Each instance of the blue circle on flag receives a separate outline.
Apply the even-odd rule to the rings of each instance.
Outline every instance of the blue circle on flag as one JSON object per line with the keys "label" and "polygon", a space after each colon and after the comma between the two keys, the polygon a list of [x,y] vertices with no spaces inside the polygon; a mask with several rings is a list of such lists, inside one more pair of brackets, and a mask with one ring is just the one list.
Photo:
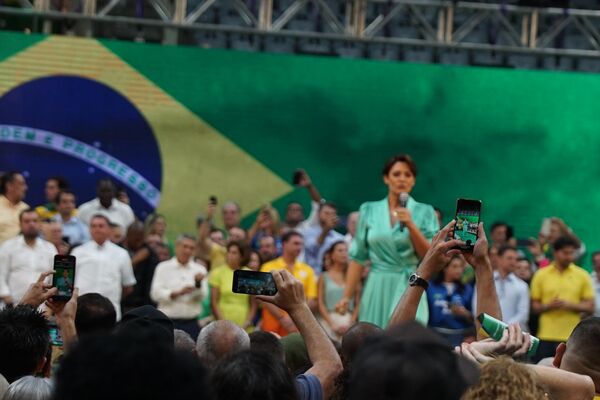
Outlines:
{"label": "blue circle on flag", "polygon": [[25,201],[32,206],[46,203],[44,189],[46,178],[53,176],[61,176],[67,179],[78,198],[78,205],[96,197],[96,184],[99,179],[108,178],[127,191],[132,207],[140,219],[153,211],[160,196],[162,174],[159,147],[151,127],[139,110],[123,95],[103,83],[77,76],[53,76],[33,80],[14,88],[0,98],[0,145],[2,149],[0,160],[0,171],[17,170],[25,174],[29,188]]}

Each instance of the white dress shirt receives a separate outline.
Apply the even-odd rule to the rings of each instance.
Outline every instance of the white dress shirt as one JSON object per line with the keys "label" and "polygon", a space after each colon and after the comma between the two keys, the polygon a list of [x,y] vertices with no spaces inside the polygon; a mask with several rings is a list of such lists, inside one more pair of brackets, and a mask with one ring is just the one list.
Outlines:
{"label": "white dress shirt", "polygon": [[27,245],[22,234],[4,242],[0,247],[0,296],[11,296],[15,303],[19,302],[22,297],[32,283],[36,282],[42,272],[52,270],[53,266],[53,258],[57,251],[54,245],[40,238],[36,238],[33,246]]}
{"label": "white dress shirt", "polygon": [[134,222],[135,218],[134,214],[130,206],[116,199],[113,199],[110,208],[104,208],[100,203],[99,199],[96,198],[83,204],[78,209],[78,216],[80,220],[89,226],[92,217],[97,214],[105,215],[110,221],[112,223],[120,226],[124,235],[129,226]]}
{"label": "white dress shirt", "polygon": [[[530,308],[530,297],[528,285],[522,280],[512,273],[509,274],[503,279],[498,271],[494,271],[494,279],[503,319],[507,324],[518,323],[523,331],[528,331],[528,323]],[[477,295],[475,290],[473,297],[473,310],[476,310],[476,301]]]}
{"label": "white dress shirt", "polygon": [[600,277],[598,277],[597,273],[593,271],[592,275],[592,279],[593,285],[595,292],[595,311],[594,316],[599,317],[600,317]]}
{"label": "white dress shirt", "polygon": [[190,293],[178,297],[174,299],[170,297],[173,292],[179,291],[185,287],[191,286],[195,287],[195,274],[202,273],[206,277],[207,271],[205,267],[191,260],[185,265],[180,264],[175,256],[169,260],[162,262],[157,265],[152,282],[150,296],[159,305],[156,307],[171,319],[195,319],[202,311],[202,306],[201,302],[208,292],[207,278],[203,279],[200,287]]}
{"label": "white dress shirt", "polygon": [[135,285],[136,283],[130,258],[127,251],[109,241],[104,242],[101,246],[92,240],[72,250],[72,255],[76,257],[76,268],[75,285],[79,290],[79,295],[90,293],[98,293],[108,298],[114,305],[117,315],[117,321],[121,316],[121,310],[120,305],[123,288]]}

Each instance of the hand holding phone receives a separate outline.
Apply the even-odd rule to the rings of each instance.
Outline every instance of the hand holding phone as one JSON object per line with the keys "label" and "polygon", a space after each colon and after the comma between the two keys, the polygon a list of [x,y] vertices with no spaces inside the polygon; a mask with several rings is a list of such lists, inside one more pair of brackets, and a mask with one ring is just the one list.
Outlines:
{"label": "hand holding phone", "polygon": [[54,271],[52,284],[57,290],[57,294],[53,298],[54,300],[61,301],[67,301],[72,298],[75,282],[75,275],[76,257],[69,255],[55,255],[54,260]]}
{"label": "hand holding phone", "polygon": [[235,293],[254,295],[259,295],[274,296],[277,292],[277,287],[271,273],[267,273],[247,270],[234,270],[234,276],[232,290]]}

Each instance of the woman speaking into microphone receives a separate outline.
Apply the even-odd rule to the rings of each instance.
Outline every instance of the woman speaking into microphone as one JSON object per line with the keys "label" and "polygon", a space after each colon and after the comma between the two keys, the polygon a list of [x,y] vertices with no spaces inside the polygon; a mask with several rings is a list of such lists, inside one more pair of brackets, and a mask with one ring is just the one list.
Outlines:
{"label": "woman speaking into microphone", "polygon": [[[360,303],[359,320],[372,323],[385,328],[400,298],[411,280],[411,285],[427,285],[424,281],[414,274],[420,258],[424,256],[430,246],[430,242],[439,229],[439,225],[434,209],[431,205],[417,202],[409,195],[415,185],[417,172],[416,165],[409,155],[399,155],[391,158],[385,165],[382,172],[383,180],[388,187],[388,195],[382,200],[361,204],[357,230],[350,249],[351,262],[347,273],[346,288],[343,297],[336,306],[337,311],[345,314],[348,305],[360,283],[363,269],[367,261],[371,261],[371,269],[365,285]],[[423,296],[417,312],[417,320],[427,324],[428,312],[426,296]]]}

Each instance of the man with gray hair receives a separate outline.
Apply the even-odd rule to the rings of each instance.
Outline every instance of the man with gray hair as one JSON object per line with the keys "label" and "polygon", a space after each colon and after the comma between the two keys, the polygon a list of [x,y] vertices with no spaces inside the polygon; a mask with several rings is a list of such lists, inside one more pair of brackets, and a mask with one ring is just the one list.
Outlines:
{"label": "man with gray hair", "polygon": [[157,308],[172,320],[175,328],[188,332],[194,341],[198,337],[199,327],[197,318],[202,311],[202,302],[208,291],[206,279],[207,271],[205,267],[192,260],[196,250],[196,239],[192,236],[183,234],[176,241],[174,257],[157,265],[151,286],[150,297],[158,304]]}
{"label": "man with gray hair", "polygon": [[248,334],[236,324],[227,320],[219,320],[211,323],[204,328],[198,337],[196,345],[196,351],[199,358],[207,368],[211,368],[215,366],[218,361],[229,355],[250,349],[250,339]]}

